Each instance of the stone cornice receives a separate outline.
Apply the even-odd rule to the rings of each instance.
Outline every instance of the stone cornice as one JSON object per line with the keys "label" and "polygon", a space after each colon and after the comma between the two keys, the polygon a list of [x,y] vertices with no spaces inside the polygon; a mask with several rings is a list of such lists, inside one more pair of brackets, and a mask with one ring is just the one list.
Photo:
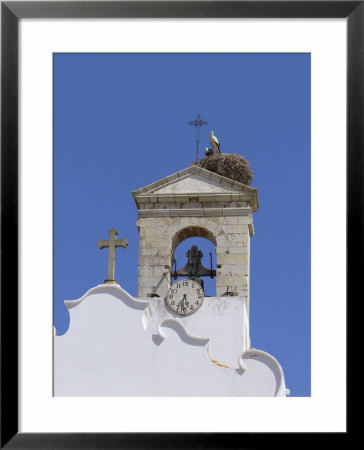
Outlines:
{"label": "stone cornice", "polygon": [[248,207],[249,208],[197,208],[175,209],[146,209],[138,210],[139,218],[167,217],[211,217],[234,216],[251,216],[252,209]]}
{"label": "stone cornice", "polygon": [[[252,202],[252,195],[244,193],[171,193],[161,194],[145,194],[135,195],[134,198],[138,207],[143,204],[150,203],[186,203],[190,201],[199,201],[200,203],[219,202],[238,202],[245,201]],[[256,206],[254,200],[252,206]]]}

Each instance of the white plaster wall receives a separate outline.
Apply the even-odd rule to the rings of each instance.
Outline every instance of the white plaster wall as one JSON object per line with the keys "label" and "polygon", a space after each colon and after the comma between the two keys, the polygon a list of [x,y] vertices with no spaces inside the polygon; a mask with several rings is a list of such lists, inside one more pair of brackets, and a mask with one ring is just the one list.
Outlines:
{"label": "white plaster wall", "polygon": [[[247,326],[247,318],[244,298],[240,297],[206,297],[202,305],[196,313],[186,316],[180,316],[169,309],[164,299],[154,299],[150,302],[153,309],[153,314],[148,316],[148,319],[144,322],[146,330],[153,335],[158,335],[163,338],[163,330],[160,328],[166,325],[183,330],[187,336],[196,337],[208,341],[208,345],[207,350],[211,360],[235,369],[240,369],[240,359],[243,352],[248,349],[245,329]],[[179,324],[173,324],[172,321]]]}
{"label": "white plaster wall", "polygon": [[[158,299],[157,303],[133,298],[118,285],[98,285],[78,300],[65,302],[71,317],[69,330],[62,336],[54,336],[54,396],[285,396],[284,374],[277,361],[269,355],[261,351],[245,349],[244,322],[247,317],[244,303],[238,297],[228,304],[228,299],[211,298],[196,314],[180,320],[164,309],[163,301]],[[230,359],[234,362],[229,368],[213,363],[214,358],[219,364]],[[235,349],[241,349],[240,359],[235,361],[238,354]]]}

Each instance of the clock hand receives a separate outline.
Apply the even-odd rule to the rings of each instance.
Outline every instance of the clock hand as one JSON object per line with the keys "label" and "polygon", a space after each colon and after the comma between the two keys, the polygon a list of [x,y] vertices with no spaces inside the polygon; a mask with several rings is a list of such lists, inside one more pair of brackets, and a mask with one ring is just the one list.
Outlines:
{"label": "clock hand", "polygon": [[188,303],[187,302],[186,294],[183,294],[182,302],[182,306],[181,306],[183,311],[185,311],[187,309],[185,305],[184,306],[184,302]]}
{"label": "clock hand", "polygon": [[184,294],[184,298],[186,307],[190,306],[189,305],[189,303],[187,299],[187,294]]}

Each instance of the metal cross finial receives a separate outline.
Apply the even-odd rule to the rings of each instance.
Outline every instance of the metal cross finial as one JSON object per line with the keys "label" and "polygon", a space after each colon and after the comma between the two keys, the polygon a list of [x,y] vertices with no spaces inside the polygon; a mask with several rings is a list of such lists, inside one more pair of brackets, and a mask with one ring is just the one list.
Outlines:
{"label": "metal cross finial", "polygon": [[207,124],[208,122],[201,119],[200,114],[197,114],[196,120],[188,122],[188,124],[194,126],[196,129],[196,139],[197,149],[196,158],[196,162],[198,162],[199,143],[199,137],[200,127]]}
{"label": "metal cross finial", "polygon": [[120,240],[115,239],[118,234],[117,230],[112,228],[109,232],[109,240],[104,240],[100,239],[97,244],[100,249],[109,248],[108,274],[108,278],[103,282],[106,284],[117,284],[117,282],[114,278],[115,270],[115,251],[116,247],[122,247],[127,248],[128,244],[127,240],[124,238]]}

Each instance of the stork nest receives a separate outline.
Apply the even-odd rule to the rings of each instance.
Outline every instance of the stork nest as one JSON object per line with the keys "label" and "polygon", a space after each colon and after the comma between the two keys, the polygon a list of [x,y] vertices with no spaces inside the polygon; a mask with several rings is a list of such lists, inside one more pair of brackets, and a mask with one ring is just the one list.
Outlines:
{"label": "stork nest", "polygon": [[217,174],[249,186],[253,177],[253,173],[247,160],[241,156],[234,153],[229,154],[221,154],[208,156],[195,163],[198,166]]}

